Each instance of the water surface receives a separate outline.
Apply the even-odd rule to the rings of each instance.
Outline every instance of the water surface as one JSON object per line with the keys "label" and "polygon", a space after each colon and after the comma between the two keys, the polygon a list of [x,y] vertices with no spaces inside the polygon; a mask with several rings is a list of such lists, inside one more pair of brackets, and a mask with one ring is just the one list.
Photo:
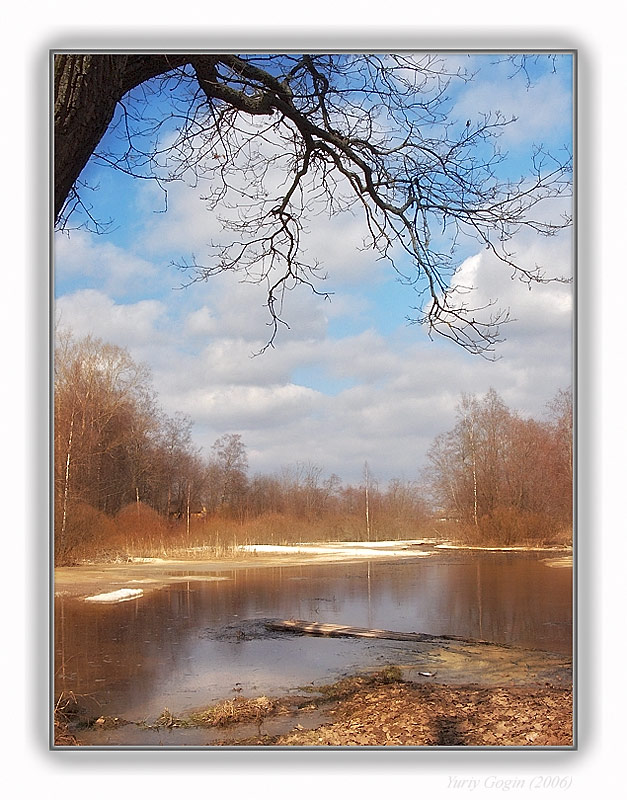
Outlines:
{"label": "water surface", "polygon": [[367,640],[284,635],[275,637],[223,636],[226,625],[237,635],[238,623],[253,619],[294,618],[385,629],[464,636],[565,654],[572,652],[572,568],[550,569],[539,553],[496,553],[452,551],[415,559],[233,570],[226,581],[180,580],[137,599],[109,606],[87,603],[75,597],[55,599],[55,688],[91,698],[102,714],[134,719],[155,719],[166,706],[179,714],[240,692],[245,696],[284,693],[297,686],[333,680],[345,673],[390,662],[402,651],[398,643],[383,644]]}

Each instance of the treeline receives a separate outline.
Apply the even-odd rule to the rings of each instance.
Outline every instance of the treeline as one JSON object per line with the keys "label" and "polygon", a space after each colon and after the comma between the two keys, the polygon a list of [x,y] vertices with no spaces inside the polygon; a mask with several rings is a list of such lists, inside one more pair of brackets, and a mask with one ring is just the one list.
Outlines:
{"label": "treeline", "polygon": [[421,533],[428,517],[427,506],[416,483],[396,480],[381,490],[365,465],[363,486],[344,486],[337,475],[326,476],[321,466],[305,461],[282,468],[277,474],[250,476],[246,447],[239,434],[225,434],[215,441],[208,458],[203,458],[192,442],[190,420],[183,416],[168,417],[158,406],[148,370],[134,362],[126,350],[91,337],[79,339],[64,331],[57,336],[54,366],[54,491],[55,563],[62,564],[88,558],[173,554],[174,550],[211,547],[219,551],[249,542],[290,543],[327,539],[352,540],[413,537]]}
{"label": "treeline", "polygon": [[452,430],[436,438],[428,454],[429,465],[425,477],[439,515],[440,529],[446,528],[455,538],[470,542],[505,545],[550,542],[568,543],[572,536],[573,471],[572,445],[573,435],[572,397],[570,391],[560,390],[548,406],[545,420],[524,419],[507,407],[497,393],[492,389],[483,397],[464,395],[458,407],[456,425]]}
{"label": "treeline", "polygon": [[326,475],[320,465],[302,461],[270,475],[250,475],[245,444],[239,434],[225,434],[216,440],[207,458],[193,445],[190,420],[183,416],[168,417],[159,407],[148,370],[133,361],[126,350],[90,337],[78,339],[66,331],[57,336],[54,369],[54,491],[55,563],[65,564],[87,559],[166,555],[195,549],[221,552],[241,544],[258,542],[284,544],[321,540],[404,539],[438,535],[476,542],[551,542],[565,539],[570,529],[572,494],[572,416],[569,393],[559,393],[546,422],[520,419],[492,390],[485,398],[463,397],[455,429],[436,438],[429,454],[430,467],[422,482],[392,480],[382,489],[365,463],[359,486],[344,485],[337,475]]}
{"label": "treeline", "polygon": [[126,350],[90,337],[78,340],[67,332],[57,335],[54,364],[54,479],[55,559],[62,562],[70,560],[74,551],[88,552],[90,542],[105,538],[112,528],[108,521],[132,503],[147,505],[158,514],[168,516],[173,508],[180,506],[183,496],[192,497],[201,479],[202,463],[191,441],[191,423],[183,417],[168,418],[158,407],[148,371],[133,361]]}

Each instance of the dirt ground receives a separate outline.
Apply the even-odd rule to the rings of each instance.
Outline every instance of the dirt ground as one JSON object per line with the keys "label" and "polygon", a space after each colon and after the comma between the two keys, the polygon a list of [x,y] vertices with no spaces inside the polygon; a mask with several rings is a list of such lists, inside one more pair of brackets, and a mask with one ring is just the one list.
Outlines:
{"label": "dirt ground", "polygon": [[[402,679],[397,668],[392,667],[371,675],[354,676],[322,689],[321,695],[303,706],[309,711],[325,711],[327,722],[312,728],[302,716],[298,725],[287,732],[276,735],[262,735],[261,724],[257,736],[214,740],[213,745],[241,746],[302,747],[308,748],[329,747],[574,747],[572,682],[568,665],[548,664],[545,677],[550,678],[539,685],[537,672],[531,685],[449,685],[422,678],[416,681]],[[286,713],[285,702],[276,704],[279,713]]]}
{"label": "dirt ground", "polygon": [[347,699],[339,701],[331,713],[335,720],[314,730],[299,730],[258,743],[281,746],[330,747],[358,746],[511,747],[533,746],[550,747],[569,747],[573,745],[572,693],[570,689],[546,688],[483,688],[475,686],[459,687],[405,683],[361,688]]}
{"label": "dirt ground", "polygon": [[[346,677],[336,683],[278,698],[247,698],[238,696],[180,719],[167,708],[152,725],[124,720],[101,718],[76,726],[70,717],[60,716],[55,738],[57,745],[114,746],[154,745],[159,746],[248,747],[490,747],[549,747],[570,748],[574,746],[572,680],[569,661],[530,650],[521,663],[505,648],[486,647],[477,664],[483,646],[475,645],[461,656],[456,644],[452,650],[440,651],[438,673],[428,673],[391,666],[377,672]],[[473,670],[458,669],[466,658],[475,665]],[[467,683],[458,683],[463,675]]]}
{"label": "dirt ground", "polygon": [[[566,749],[574,746],[572,688],[548,685],[541,687],[509,687],[453,686],[393,680],[383,673],[374,676],[348,678],[325,689],[320,697],[237,698],[196,714],[190,719],[178,719],[166,709],[155,725],[142,728],[125,720],[101,718],[82,731],[58,723],[55,733],[56,745],[67,746],[155,744],[161,746],[175,743],[195,746],[265,748],[427,747],[518,748],[534,747]],[[179,730],[183,737],[172,738]]]}

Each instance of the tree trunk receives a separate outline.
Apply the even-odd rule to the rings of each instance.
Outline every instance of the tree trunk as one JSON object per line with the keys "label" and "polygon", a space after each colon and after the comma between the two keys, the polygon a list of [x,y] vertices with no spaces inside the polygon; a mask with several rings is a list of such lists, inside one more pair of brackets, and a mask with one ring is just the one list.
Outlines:
{"label": "tree trunk", "polygon": [[367,460],[364,464],[364,472],[363,470],[365,486],[365,510],[366,532],[367,540],[369,543],[371,534],[370,513],[369,492],[369,488],[371,477]]}
{"label": "tree trunk", "polygon": [[70,476],[74,422],[74,410],[72,410],[68,440],[66,452],[66,460],[63,493],[62,520],[60,534],[60,540],[65,545],[65,535],[67,520],[67,514],[69,494]]}
{"label": "tree trunk", "polygon": [[57,54],[54,63],[54,151],[55,168],[54,212],[57,219],[73,186],[107,129],[113,117],[117,103],[121,98],[122,79],[128,55]]}
{"label": "tree trunk", "polygon": [[187,487],[186,510],[186,533],[189,544],[190,527],[191,509],[190,511],[191,499],[191,485],[189,482]]}
{"label": "tree trunk", "polygon": [[189,62],[192,56],[177,54],[173,55],[79,54],[55,54],[54,62],[54,217],[57,222],[72,189],[82,171],[101,140],[113,118],[117,104],[128,91],[147,80]]}

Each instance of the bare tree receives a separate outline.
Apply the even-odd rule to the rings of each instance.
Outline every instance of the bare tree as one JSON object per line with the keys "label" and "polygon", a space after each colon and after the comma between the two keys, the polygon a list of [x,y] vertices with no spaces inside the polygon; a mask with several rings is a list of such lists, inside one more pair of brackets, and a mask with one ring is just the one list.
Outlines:
{"label": "bare tree", "polygon": [[458,408],[458,422],[452,430],[437,437],[428,453],[429,467],[427,478],[439,507],[446,516],[474,527],[476,536],[482,535],[481,528],[493,531],[500,526],[502,535],[515,537],[517,524],[525,518],[527,527],[539,536],[547,531],[561,529],[566,531],[572,522],[572,473],[568,468],[573,438],[567,434],[569,424],[568,393],[560,391],[551,406],[553,416],[550,423],[523,418],[507,408],[493,388],[482,397],[463,395]]}
{"label": "bare tree", "polygon": [[138,520],[142,509],[151,508],[168,516],[175,512],[180,516],[199,500],[204,486],[205,468],[191,442],[191,422],[183,417],[169,418],[158,410],[148,369],[134,362],[126,350],[91,337],[76,339],[67,331],[57,331],[54,367],[54,480],[55,554],[64,559],[74,547],[89,540],[87,517],[100,526],[105,515],[111,517],[128,505],[133,504]]}
{"label": "bare tree", "polygon": [[248,457],[246,451],[246,447],[240,434],[225,434],[216,440],[212,446],[213,456],[213,462],[210,469],[210,479],[213,483],[217,501],[217,506],[223,511],[242,514],[248,482],[247,474],[248,468]]}
{"label": "bare tree", "polygon": [[148,372],[142,366],[135,364],[125,350],[90,337],[76,340],[68,332],[58,332],[54,378],[55,494],[55,548],[64,552],[72,543],[68,530],[72,510],[83,504],[102,512],[113,513],[139,491],[139,481],[145,462],[142,445],[150,435],[154,407]]}
{"label": "bare tree", "polygon": [[572,387],[565,390],[559,390],[555,396],[548,405],[553,457],[551,485],[554,491],[555,503],[560,509],[565,523],[572,524],[574,484],[573,479],[574,440],[573,419],[573,398]]}
{"label": "bare tree", "polygon": [[463,394],[458,406],[457,423],[453,430],[436,438],[428,454],[432,484],[443,508],[448,514],[472,523],[476,528],[481,517],[491,513],[501,502],[504,482],[503,465],[510,430],[511,414],[495,391],[491,388],[484,397]]}
{"label": "bare tree", "polygon": [[[361,212],[368,232],[365,243],[378,258],[384,258],[417,295],[410,317],[474,353],[491,354],[507,311],[469,306],[465,287],[451,286],[451,277],[460,263],[459,246],[473,239],[526,282],[548,280],[542,268],[521,263],[513,252],[512,238],[523,228],[550,237],[571,223],[561,207],[551,217],[545,201],[570,195],[570,154],[558,158],[539,147],[531,156],[528,173],[517,178],[499,178],[499,167],[506,158],[497,142],[505,127],[516,122],[497,111],[466,120],[453,118],[450,91],[474,76],[432,53],[398,54],[77,54],[57,53],[54,62],[55,221],[64,227],[77,212],[97,226],[81,191],[81,173],[90,158],[134,176],[159,182],[167,198],[167,184],[178,179],[203,184],[207,207],[223,221],[226,237],[215,243],[206,263],[192,258],[181,263],[190,284],[224,271],[237,270],[248,280],[266,284],[273,342],[282,319],[284,292],[300,284],[322,294],[320,264],[305,249],[307,225],[316,213]],[[514,68],[526,70],[524,54]]]}
{"label": "bare tree", "polygon": [[363,472],[364,490],[365,512],[366,536],[366,540],[370,542],[371,536],[371,520],[370,497],[373,480],[367,459],[364,463]]}

